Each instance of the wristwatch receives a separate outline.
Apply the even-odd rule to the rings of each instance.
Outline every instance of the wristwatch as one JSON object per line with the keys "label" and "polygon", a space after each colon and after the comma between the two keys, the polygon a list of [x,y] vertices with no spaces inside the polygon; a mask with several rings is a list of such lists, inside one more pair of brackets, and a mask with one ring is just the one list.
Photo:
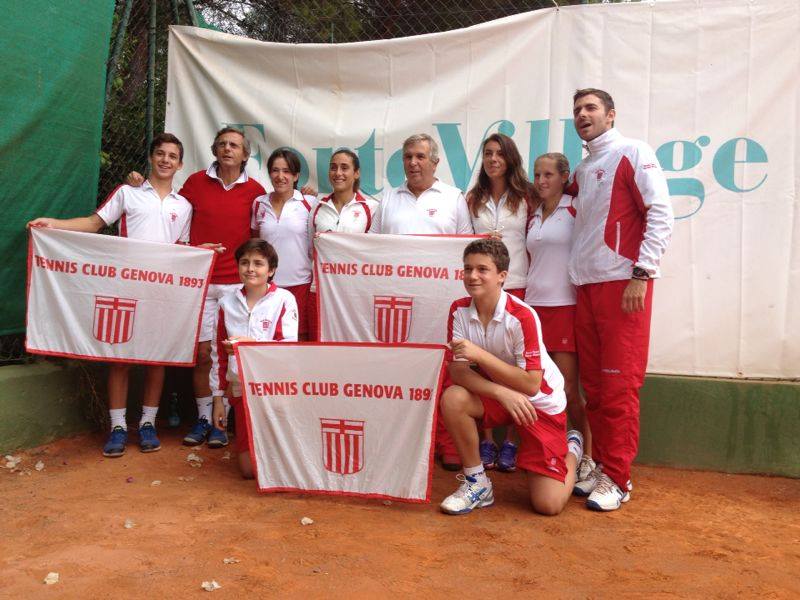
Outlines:
{"label": "wristwatch", "polygon": [[633,267],[632,277],[633,279],[644,280],[650,280],[650,275],[647,270],[640,267]]}

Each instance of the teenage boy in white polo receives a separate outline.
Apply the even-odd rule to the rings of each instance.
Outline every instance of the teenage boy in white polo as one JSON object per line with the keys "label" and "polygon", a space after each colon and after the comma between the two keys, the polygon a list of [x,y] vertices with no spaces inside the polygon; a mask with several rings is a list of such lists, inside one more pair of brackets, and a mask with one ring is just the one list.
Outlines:
{"label": "teenage boy in white polo", "polygon": [[598,466],[587,479],[576,486],[576,493],[588,496],[587,505],[591,510],[614,511],[631,498],[630,467],[638,451],[639,429],[639,390],[643,383],[647,364],[654,279],[660,276],[659,264],[671,236],[673,217],[667,182],[652,148],[642,141],[623,137],[614,127],[615,111],[613,99],[603,90],[588,88],[576,91],[573,98],[574,125],[579,136],[586,142],[589,154],[575,169],[568,193],[575,196],[576,219],[569,268],[570,278],[577,287],[576,332],[580,379],[586,394],[586,411],[592,433],[593,457]]}
{"label": "teenage boy in white polo", "polygon": [[574,484],[576,467],[582,453],[582,437],[578,431],[566,431],[564,380],[541,342],[541,328],[534,310],[517,298],[502,290],[510,260],[506,246],[498,239],[482,239],[471,242],[464,250],[464,285],[470,296],[452,303],[448,324],[449,352],[448,385],[441,398],[441,416],[454,441],[464,468],[460,488],[441,503],[443,513],[459,515],[494,503],[492,484],[485,472],[479,453],[478,421],[483,429],[514,423],[521,439],[517,465],[527,473],[530,500],[533,510],[541,514],[554,515],[561,512],[569,499]]}
{"label": "teenage boy in white polo", "polygon": [[[30,221],[27,227],[49,227],[74,231],[97,232],[107,225],[119,222],[119,236],[165,243],[189,242],[192,208],[190,203],[172,188],[173,176],[182,165],[183,145],[173,134],[163,133],[154,138],[149,149],[150,175],[139,188],[123,185],[116,188],[94,214],[84,217],[63,220],[43,217]],[[126,409],[130,364],[114,362],[109,365],[108,388],[111,434],[103,450],[105,457],[118,457],[124,454],[127,442]],[[161,449],[155,426],[164,378],[164,366],[147,365],[144,386],[143,410],[139,427],[139,443],[142,452],[152,452]]]}

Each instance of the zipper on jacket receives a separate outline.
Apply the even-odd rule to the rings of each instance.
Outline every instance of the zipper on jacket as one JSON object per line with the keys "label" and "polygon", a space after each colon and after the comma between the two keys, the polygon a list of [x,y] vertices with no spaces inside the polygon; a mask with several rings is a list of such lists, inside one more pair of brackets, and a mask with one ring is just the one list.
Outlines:
{"label": "zipper on jacket", "polygon": [[618,259],[619,255],[620,246],[621,232],[621,225],[620,221],[616,221],[616,234],[615,253]]}

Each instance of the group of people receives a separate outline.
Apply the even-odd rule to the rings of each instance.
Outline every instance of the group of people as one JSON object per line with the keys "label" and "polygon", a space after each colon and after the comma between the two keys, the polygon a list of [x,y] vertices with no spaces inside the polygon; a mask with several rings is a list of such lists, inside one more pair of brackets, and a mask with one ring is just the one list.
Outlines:
{"label": "group of people", "polygon": [[[672,216],[666,182],[652,149],[642,142],[622,137],[614,128],[615,108],[610,94],[589,87],[574,94],[574,124],[590,153],[571,174],[565,155],[551,152],[536,158],[531,183],[514,140],[498,132],[484,139],[478,180],[466,194],[436,178],[438,146],[429,134],[412,135],[403,143],[404,184],[385,191],[380,202],[359,192],[359,155],[344,147],[333,152],[327,173],[334,192],[318,199],[313,189],[298,189],[301,159],[289,149],[279,148],[269,156],[267,167],[272,189],[269,193],[245,171],[251,144],[240,130],[226,126],[217,133],[211,148],[214,160],[208,169],[192,174],[178,193],[171,182],[182,165],[183,145],[167,132],[156,137],[149,148],[150,171],[146,180],[135,172],[90,216],[72,219],[36,218],[27,225],[95,232],[118,221],[120,235],[167,243],[188,243],[218,252],[204,304],[193,381],[199,419],[183,443],[220,448],[229,444],[226,427],[229,406],[234,409],[239,467],[245,478],[253,475],[235,361],[227,359],[238,341],[299,341],[319,339],[312,273],[314,237],[329,231],[377,234],[483,234],[464,250],[464,285],[469,296],[452,304],[448,321],[448,372],[436,435],[437,451],[445,468],[462,471],[459,488],[441,503],[443,512],[460,515],[494,502],[487,469],[527,472],[532,508],[543,515],[560,513],[571,493],[587,497],[587,507],[613,511],[630,498],[630,466],[638,448],[638,397],[647,361],[652,285],[671,232]],[[126,407],[129,365],[111,364],[108,389],[111,432],[103,453],[110,457],[122,456],[128,443]],[[161,448],[154,427],[164,379],[164,367],[147,366],[139,438],[140,449],[147,453]],[[498,449],[491,428],[507,425],[506,439]]]}

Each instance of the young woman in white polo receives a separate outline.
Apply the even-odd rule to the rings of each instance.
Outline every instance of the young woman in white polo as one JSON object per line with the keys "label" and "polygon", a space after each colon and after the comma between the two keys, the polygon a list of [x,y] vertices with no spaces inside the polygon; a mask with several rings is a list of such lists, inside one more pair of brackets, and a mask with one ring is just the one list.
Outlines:
{"label": "young woman in white polo", "polygon": [[[475,234],[486,234],[502,240],[507,248],[511,259],[504,289],[508,293],[524,301],[528,268],[528,257],[525,246],[527,226],[531,212],[532,200],[535,193],[522,166],[522,158],[513,140],[504,134],[496,133],[487,137],[482,146],[482,163],[476,184],[468,192],[466,198]],[[515,471],[517,446],[510,438],[514,427],[508,427],[506,439],[499,451],[493,440],[491,429],[484,430],[479,449],[485,469],[497,468],[503,471]]]}
{"label": "young woman in white polo", "polygon": [[583,434],[586,449],[577,469],[575,492],[581,494],[581,482],[585,481],[595,466],[591,456],[591,436],[583,399],[580,394],[575,336],[576,289],[569,279],[568,266],[573,237],[575,214],[571,197],[563,192],[570,172],[568,159],[562,153],[548,153],[538,157],[534,164],[534,184],[540,203],[533,212],[526,240],[526,248],[530,257],[525,298],[525,302],[532,306],[539,316],[545,347],[564,377],[568,416],[572,426]]}

